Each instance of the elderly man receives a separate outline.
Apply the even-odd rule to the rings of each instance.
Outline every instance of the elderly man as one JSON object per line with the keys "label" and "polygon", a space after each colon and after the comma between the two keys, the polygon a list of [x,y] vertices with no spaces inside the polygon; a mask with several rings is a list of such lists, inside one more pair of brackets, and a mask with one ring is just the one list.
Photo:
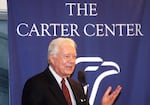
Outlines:
{"label": "elderly man", "polygon": [[[49,65],[43,72],[32,77],[28,80],[27,81],[24,87],[22,97],[22,105],[87,105],[89,104],[85,94],[84,93],[83,89],[81,84],[77,82],[70,78],[70,76],[74,71],[76,58],[77,54],[76,49],[76,44],[72,39],[68,38],[59,38],[52,40],[48,48],[48,63]],[[117,97],[121,90],[121,86],[118,86],[110,95],[111,87],[108,87],[101,101],[101,105],[112,105]]]}

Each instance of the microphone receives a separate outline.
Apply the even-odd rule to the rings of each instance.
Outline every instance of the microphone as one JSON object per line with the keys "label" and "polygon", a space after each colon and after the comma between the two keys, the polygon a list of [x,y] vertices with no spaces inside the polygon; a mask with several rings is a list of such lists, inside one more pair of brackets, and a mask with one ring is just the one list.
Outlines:
{"label": "microphone", "polygon": [[88,90],[89,84],[87,84],[85,71],[81,70],[79,71],[78,72],[78,79],[79,81],[83,86],[84,91],[85,95],[88,95]]}
{"label": "microphone", "polygon": [[79,70],[81,71],[78,71],[78,79],[81,84],[86,84],[86,76],[84,71],[83,70]]}

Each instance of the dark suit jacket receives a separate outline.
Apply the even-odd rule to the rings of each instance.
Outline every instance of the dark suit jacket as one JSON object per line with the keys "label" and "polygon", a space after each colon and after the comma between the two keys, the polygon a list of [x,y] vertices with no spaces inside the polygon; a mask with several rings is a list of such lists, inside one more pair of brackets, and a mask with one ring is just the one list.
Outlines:
{"label": "dark suit jacket", "polygon": [[[63,93],[56,80],[48,68],[45,71],[31,78],[26,82],[23,90],[22,99],[22,105],[67,105],[67,103],[63,94]],[[70,84],[75,97],[75,98],[77,105],[88,105],[88,100],[87,100],[85,95],[84,94],[82,86],[77,82],[73,80],[70,78],[68,78]]]}

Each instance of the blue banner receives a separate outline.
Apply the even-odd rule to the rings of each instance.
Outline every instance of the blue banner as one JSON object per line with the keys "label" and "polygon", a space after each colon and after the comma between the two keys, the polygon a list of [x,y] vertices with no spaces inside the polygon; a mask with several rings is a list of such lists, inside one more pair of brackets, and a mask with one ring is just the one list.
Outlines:
{"label": "blue banner", "polygon": [[150,46],[149,42],[150,38],[150,33],[149,29],[150,25],[149,19],[150,19],[150,0],[88,0],[84,1],[78,0],[74,1],[70,0],[29,0],[8,0],[8,19],[9,27],[8,25],[9,53],[9,75],[10,97],[10,105],[21,105],[21,99],[23,87],[27,79],[44,70],[48,66],[47,57],[47,51],[49,43],[52,39],[59,37],[68,37],[74,39],[77,44],[77,54],[78,52],[75,71],[72,77],[77,81],[77,74],[79,70],[84,70],[86,74],[89,87],[88,95],[89,97],[89,103],[92,105],[99,105],[102,97],[107,87],[112,86],[114,90],[119,83],[123,88],[120,95],[116,101],[115,105],[150,105],[149,92],[150,84],[149,82],[150,78],[149,73],[150,75]]}

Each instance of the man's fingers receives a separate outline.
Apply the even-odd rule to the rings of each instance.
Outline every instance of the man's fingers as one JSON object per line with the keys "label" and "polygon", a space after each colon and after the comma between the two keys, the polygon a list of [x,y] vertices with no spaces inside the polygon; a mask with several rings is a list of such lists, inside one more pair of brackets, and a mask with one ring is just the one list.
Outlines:
{"label": "man's fingers", "polygon": [[104,95],[109,95],[110,91],[111,93],[112,88],[110,85],[105,92]]}
{"label": "man's fingers", "polygon": [[122,88],[120,85],[118,85],[114,92],[114,96],[118,96]]}
{"label": "man's fingers", "polygon": [[114,91],[113,90],[112,94],[110,94],[110,93],[112,89],[112,88],[113,87],[109,86],[104,94],[105,95],[109,95],[116,96],[114,97],[118,96],[118,95],[120,92],[122,88],[119,84]]}

